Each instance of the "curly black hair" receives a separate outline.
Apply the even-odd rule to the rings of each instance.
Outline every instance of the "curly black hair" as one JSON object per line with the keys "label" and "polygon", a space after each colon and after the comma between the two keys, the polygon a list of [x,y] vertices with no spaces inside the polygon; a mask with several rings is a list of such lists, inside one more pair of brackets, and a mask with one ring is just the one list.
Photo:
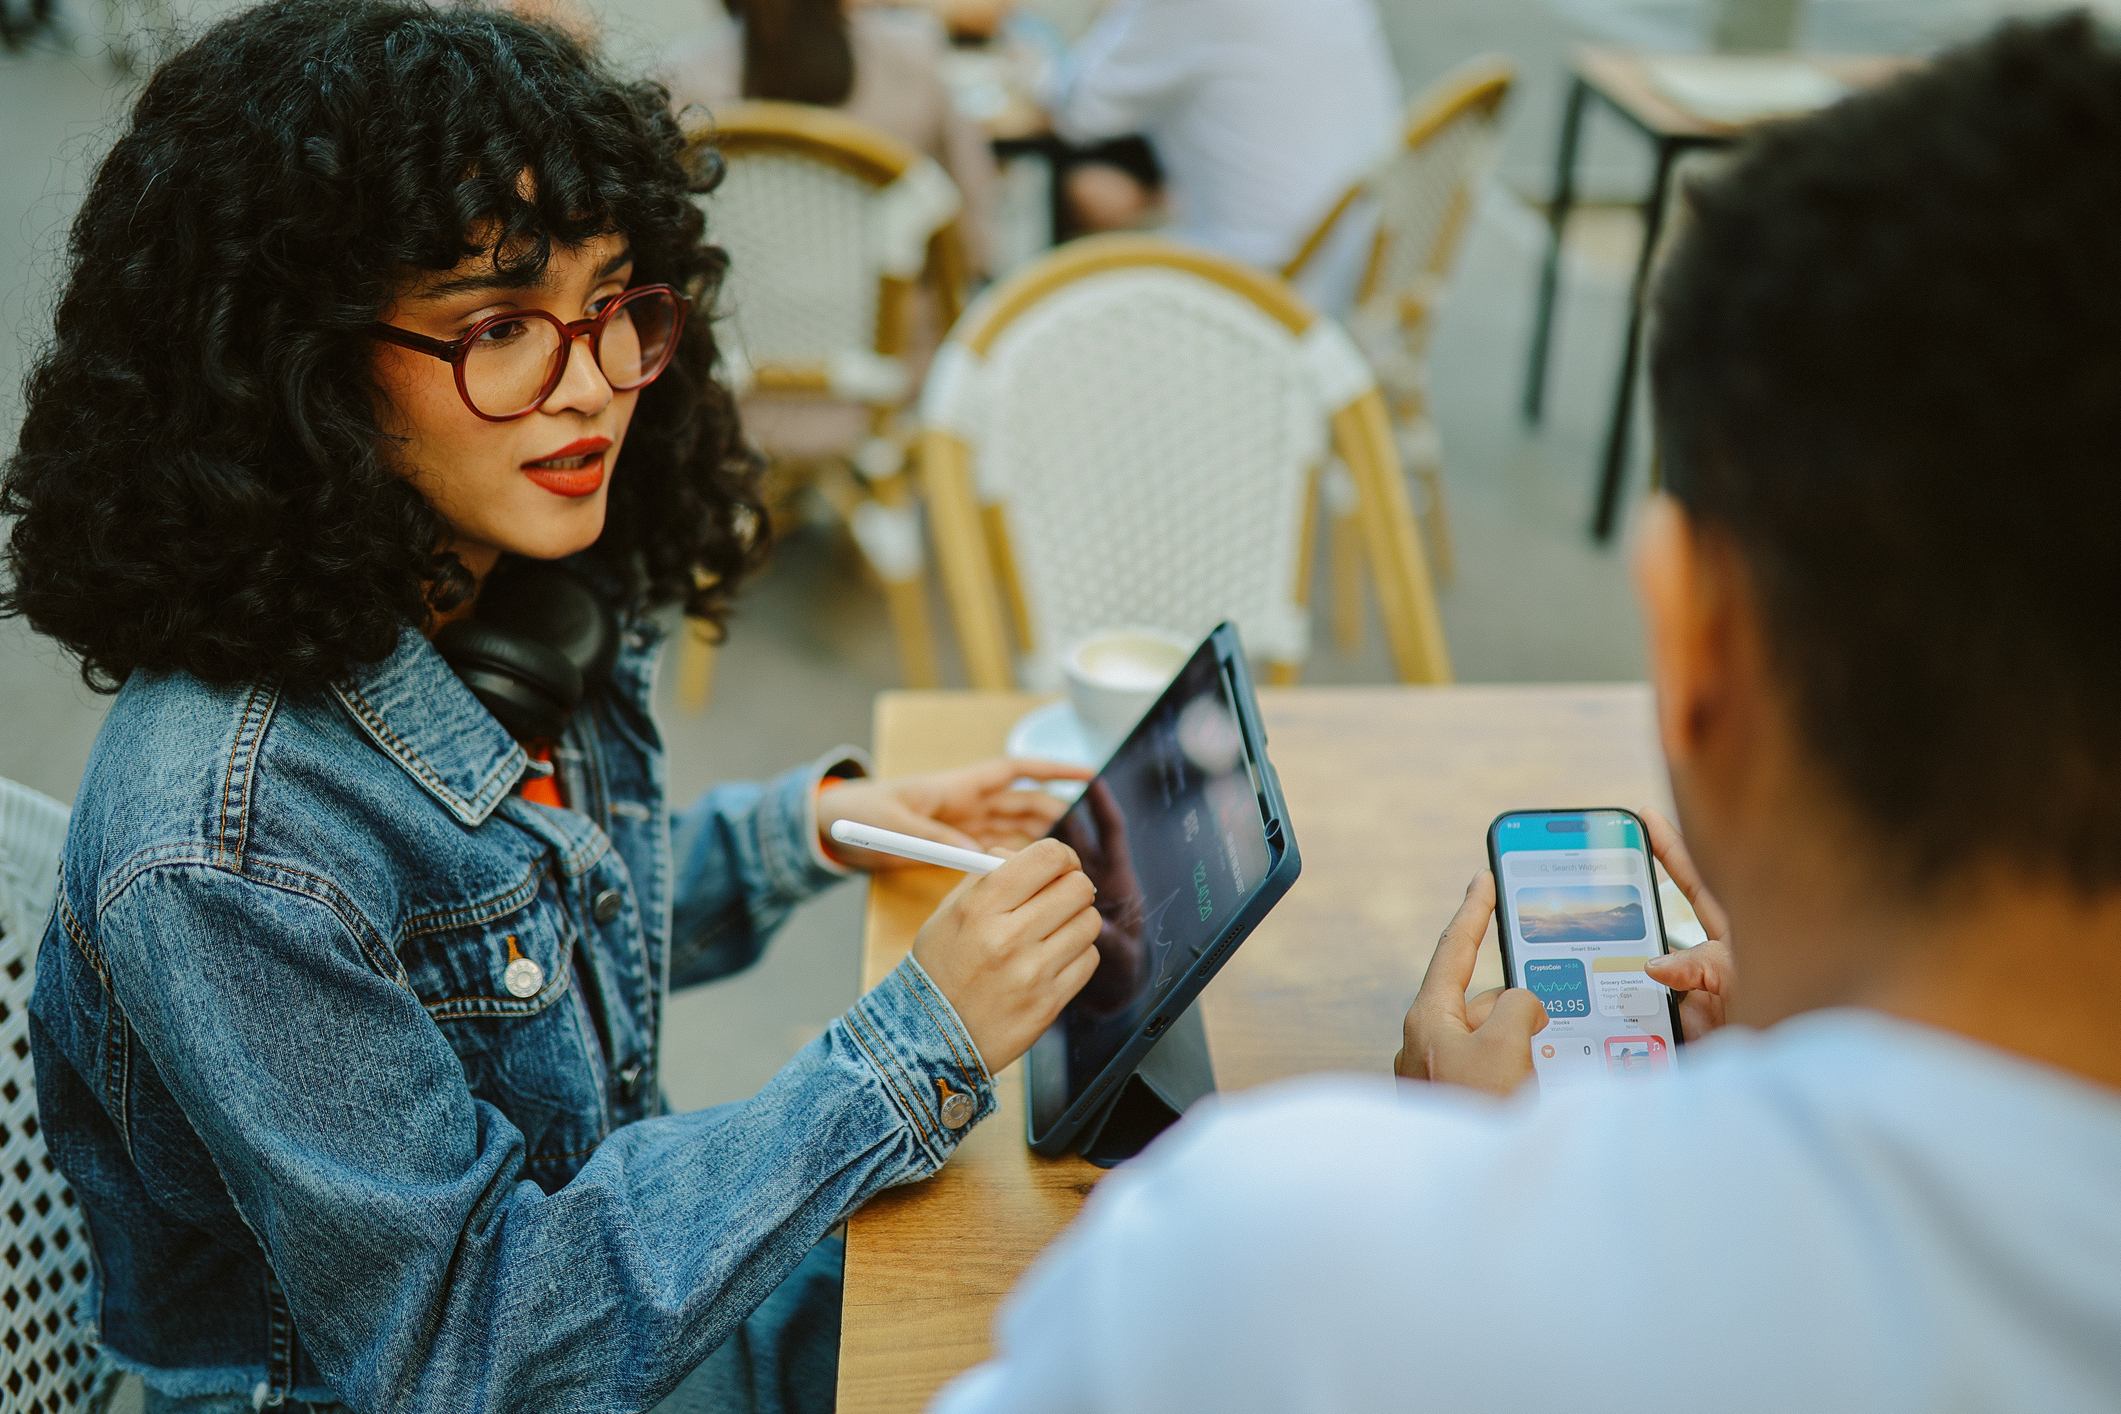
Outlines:
{"label": "curly black hair", "polygon": [[1879,90],[1761,133],[1727,170],[1690,189],[1683,229],[1659,281],[1650,359],[1668,487],[1692,517],[1727,537],[1743,560],[1799,736],[1901,883],[1927,888],[1998,860],[2093,891],[2121,886],[2121,639],[2113,628],[2121,603],[2121,284],[2113,277],[2121,244],[2121,45],[2082,15],[2012,24]]}
{"label": "curly black hair", "polygon": [[[464,602],[471,577],[441,546],[445,525],[388,461],[368,327],[413,272],[448,269],[490,247],[508,274],[535,276],[554,248],[617,232],[631,240],[639,283],[670,282],[709,312],[727,261],[706,239],[698,202],[721,173],[711,149],[688,148],[658,85],[620,80],[560,31],[489,11],[363,0],[280,0],[224,20],[158,69],[101,166],[69,235],[69,272],[50,344],[27,378],[26,417],[0,487],[0,513],[14,517],[0,615],[21,616],[75,653],[90,687],[112,692],[136,669],[182,670],[214,683],[274,678],[298,692],[388,655],[400,630]],[[600,540],[587,552],[642,610],[673,603],[719,627],[733,588],[762,559],[767,522],[730,393],[716,381],[712,320],[695,316],[668,371],[640,396]]]}

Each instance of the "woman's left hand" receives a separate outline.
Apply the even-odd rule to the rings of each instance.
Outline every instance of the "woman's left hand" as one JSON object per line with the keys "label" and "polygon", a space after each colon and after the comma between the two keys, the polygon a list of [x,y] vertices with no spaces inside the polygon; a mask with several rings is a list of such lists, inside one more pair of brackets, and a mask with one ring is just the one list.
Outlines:
{"label": "woman's left hand", "polygon": [[1045,790],[1018,787],[1018,781],[1085,781],[1095,773],[1085,767],[1043,760],[1001,758],[947,772],[893,780],[856,780],[824,791],[817,805],[819,844],[832,857],[852,867],[871,871],[907,866],[911,861],[840,845],[829,837],[833,823],[845,819],[979,852],[1015,851],[1044,836],[1067,808],[1067,803]]}

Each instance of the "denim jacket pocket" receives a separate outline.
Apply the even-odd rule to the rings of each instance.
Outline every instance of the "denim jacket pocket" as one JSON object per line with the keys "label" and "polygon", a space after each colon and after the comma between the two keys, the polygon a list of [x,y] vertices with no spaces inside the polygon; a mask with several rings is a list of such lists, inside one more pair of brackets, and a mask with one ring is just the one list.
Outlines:
{"label": "denim jacket pocket", "polygon": [[399,952],[415,992],[437,1023],[481,1017],[529,1016],[544,1011],[562,996],[570,982],[570,963],[575,934],[551,878],[536,866],[522,883],[499,896],[414,923],[405,933]]}
{"label": "denim jacket pocket", "polygon": [[456,909],[432,926],[410,930],[399,948],[414,990],[463,1065],[472,1095],[499,1110],[524,1135],[528,1176],[547,1186],[565,1181],[609,1127],[606,1064],[592,1009],[580,994],[582,972],[575,955],[581,939],[556,880],[542,866],[530,882],[486,904]]}

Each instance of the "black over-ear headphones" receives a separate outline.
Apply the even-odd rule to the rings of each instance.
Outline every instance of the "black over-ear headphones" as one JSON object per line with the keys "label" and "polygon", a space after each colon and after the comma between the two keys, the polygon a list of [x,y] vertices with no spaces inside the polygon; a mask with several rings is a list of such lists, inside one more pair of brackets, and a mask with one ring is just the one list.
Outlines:
{"label": "black over-ear headphones", "polygon": [[433,643],[446,662],[511,735],[523,742],[550,741],[560,737],[588,689],[608,676],[616,656],[618,629],[612,608],[594,588],[573,572],[553,562],[513,561],[496,570],[482,589],[476,615],[450,624],[437,633]]}

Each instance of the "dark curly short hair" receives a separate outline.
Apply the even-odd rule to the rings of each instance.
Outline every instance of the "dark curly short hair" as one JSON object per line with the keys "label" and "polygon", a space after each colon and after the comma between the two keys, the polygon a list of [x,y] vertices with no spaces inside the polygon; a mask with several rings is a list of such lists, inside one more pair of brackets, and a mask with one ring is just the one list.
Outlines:
{"label": "dark curly short hair", "polygon": [[[436,553],[446,527],[386,458],[368,328],[411,272],[447,269],[493,245],[513,274],[535,275],[554,248],[616,231],[631,240],[639,283],[670,282],[710,310],[725,266],[696,201],[720,175],[711,151],[690,154],[658,85],[620,80],[560,31],[485,10],[351,0],[283,0],[230,17],[159,68],[97,174],[73,227],[52,342],[30,373],[21,437],[0,484],[0,513],[14,517],[0,614],[19,615],[78,655],[86,682],[110,692],[136,669],[179,669],[216,683],[273,677],[300,691],[388,654],[400,629],[464,601],[471,579],[454,557]],[[761,558],[767,524],[730,395],[716,380],[711,319],[694,317],[670,369],[640,397],[601,538],[589,552],[643,609],[672,603],[718,626],[734,586]]]}
{"label": "dark curly short hair", "polygon": [[1668,488],[1696,521],[1725,532],[1745,563],[1796,730],[1885,862],[1922,888],[1997,860],[2095,892],[2121,883],[2121,350],[2121,49],[2084,15],[2010,25],[1881,89],[1759,135],[1726,171],[1691,189],[1682,232],[1658,283],[1651,362]]}

